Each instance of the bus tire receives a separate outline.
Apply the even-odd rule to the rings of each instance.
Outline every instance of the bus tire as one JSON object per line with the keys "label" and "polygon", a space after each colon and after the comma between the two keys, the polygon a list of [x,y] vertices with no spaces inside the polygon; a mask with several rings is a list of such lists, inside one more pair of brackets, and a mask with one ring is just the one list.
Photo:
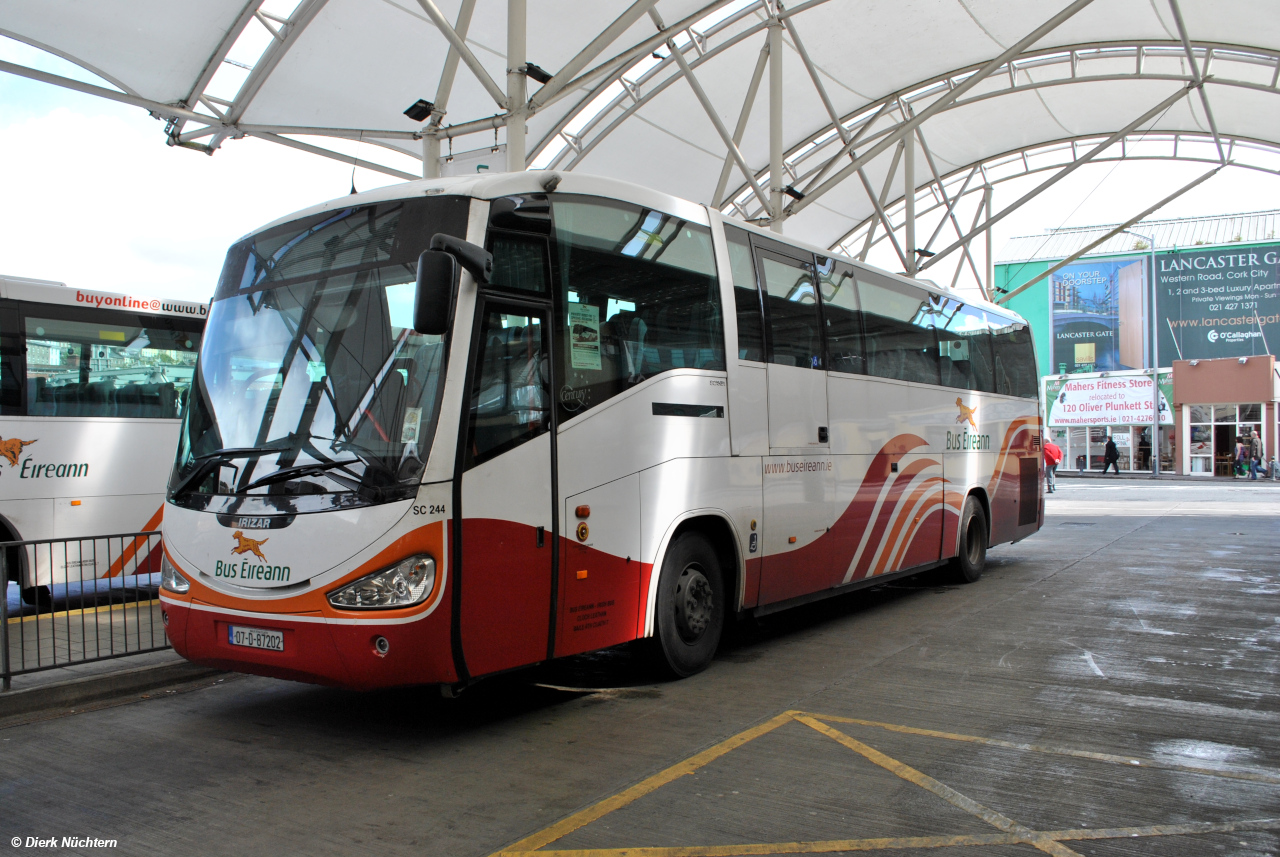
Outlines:
{"label": "bus tire", "polygon": [[989,531],[985,513],[981,504],[976,497],[970,495],[965,500],[960,517],[958,555],[951,560],[950,566],[953,580],[958,583],[973,583],[980,579],[985,568],[986,554]]}
{"label": "bus tire", "polygon": [[652,642],[652,650],[658,671],[674,679],[688,677],[706,668],[715,655],[725,623],[725,598],[722,572],[716,552],[708,540],[698,533],[688,532],[678,537],[667,551],[662,567],[657,593],[655,636]]}
{"label": "bus tire", "polygon": [[21,587],[21,599],[24,604],[36,607],[38,612],[49,612],[52,608],[51,588],[47,586]]}

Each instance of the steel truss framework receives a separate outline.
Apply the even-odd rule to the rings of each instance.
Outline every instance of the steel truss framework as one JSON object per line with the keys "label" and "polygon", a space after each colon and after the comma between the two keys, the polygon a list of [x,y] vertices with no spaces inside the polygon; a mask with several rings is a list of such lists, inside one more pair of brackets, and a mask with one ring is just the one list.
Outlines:
{"label": "steel truss framework", "polygon": [[[952,266],[951,287],[964,281],[985,291],[991,278],[990,226],[1086,163],[1166,159],[1280,172],[1280,141],[1219,132],[1210,97],[1231,98],[1236,93],[1280,94],[1280,49],[1193,39],[1187,32],[1178,0],[1152,0],[1172,16],[1177,38],[1120,42],[1101,41],[1032,49],[1095,0],[1072,0],[997,56],[892,91],[842,115],[835,109],[824,74],[811,57],[804,39],[805,13],[832,0],[707,0],[676,22],[663,22],[659,0],[635,0],[529,96],[526,0],[507,0],[506,75],[495,80],[468,41],[477,0],[461,0],[452,20],[431,0],[415,3],[448,43],[428,120],[419,130],[252,124],[244,118],[272,74],[333,0],[299,0],[288,14],[265,12],[262,0],[248,0],[184,97],[167,105],[149,100],[83,62],[120,89],[112,90],[0,61],[1,70],[138,106],[164,120],[170,144],[212,153],[228,139],[257,137],[401,178],[439,175],[442,142],[504,132],[508,170],[536,165],[569,171],[586,165],[598,148],[628,128],[672,86],[688,86],[723,145],[723,166],[708,202],[729,214],[776,228],[815,204],[854,224],[828,245],[861,258],[887,241],[905,272],[913,276],[945,263]],[[941,158],[928,142],[936,119],[988,104],[1011,104],[1023,93],[1047,94],[1064,87],[1129,81],[1175,84],[1172,94],[1157,104],[1133,104],[1134,120],[1108,133],[1045,139],[959,165]],[[751,66],[739,70],[748,84],[732,130],[699,78],[733,48],[758,44]],[[783,64],[798,62],[829,121],[787,141],[782,123]],[[458,73],[472,76],[491,103],[491,114],[461,122],[445,122]],[[751,163],[743,140],[755,110],[768,116],[768,163]],[[1031,174],[1048,174],[1035,189],[995,210],[993,185]],[[1151,130],[1174,104],[1185,100],[1199,107],[1189,113],[1197,127]],[[559,115],[530,146],[525,140],[528,119],[556,105]],[[253,62],[230,59],[237,46],[254,36],[266,42]],[[243,72],[233,98],[214,94],[231,66]],[[640,24],[652,27],[650,35],[619,49],[620,38]],[[0,32],[77,62],[68,52],[5,30]],[[351,140],[386,154],[382,159],[349,152]],[[982,254],[973,245],[980,237],[988,244]]]}

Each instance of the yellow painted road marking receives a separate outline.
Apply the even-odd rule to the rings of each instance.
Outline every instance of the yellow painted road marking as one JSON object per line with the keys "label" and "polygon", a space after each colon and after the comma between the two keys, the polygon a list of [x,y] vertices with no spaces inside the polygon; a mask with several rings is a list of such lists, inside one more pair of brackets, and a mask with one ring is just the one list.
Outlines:
{"label": "yellow painted road marking", "polygon": [[7,621],[10,625],[34,621],[41,621],[56,622],[60,616],[63,621],[71,621],[75,618],[105,611],[110,611],[156,605],[160,603],[160,599],[149,599],[151,600],[103,605],[93,608],[79,608],[51,613],[40,613],[17,617],[12,617]]}
{"label": "yellow painted road marking", "polygon": [[[747,857],[795,854],[823,854],[865,851],[1013,845],[1025,844],[1062,857],[1080,857],[1062,842],[1197,835],[1280,829],[1280,817],[1219,823],[1207,822],[1135,827],[1034,831],[972,800],[928,776],[827,725],[826,721],[876,727],[907,734],[1068,756],[1127,765],[1136,761],[1130,757],[1036,745],[1029,745],[852,718],[790,710],[703,751],[498,852],[493,857],[628,857]],[[698,846],[565,849],[538,850],[666,785],[700,768],[794,719],[860,754],[873,763],[925,789],[1000,829],[1002,833],[945,835]],[[1272,783],[1268,775],[1218,771],[1138,759],[1140,765]]]}
{"label": "yellow painted road marking", "polygon": [[541,831],[514,844],[500,853],[511,854],[533,851],[557,840],[585,825],[630,803],[683,776],[692,774],[701,767],[758,737],[774,730],[793,719],[788,711],[750,729],[749,729],[660,772],[613,796],[605,799]]}
{"label": "yellow painted road marking", "polygon": [[858,753],[877,765],[905,780],[926,789],[949,803],[1007,833],[1020,837],[1019,840],[1055,857],[1081,857],[1079,853],[963,795],[946,785],[913,768],[891,758],[869,746],[846,735],[838,730],[807,715],[799,714],[795,719]]}
{"label": "yellow painted road marking", "polygon": [[[537,851],[538,857],[740,857],[748,857],[796,854],[820,854],[865,851],[1008,845],[1024,844],[1023,837],[1011,834],[991,834],[987,835],[967,835],[908,837],[706,846],[655,847]],[[1035,831],[1040,837],[1053,840],[1102,840],[1194,835],[1280,829],[1280,818],[1220,823],[1191,823],[1176,825],[1158,825],[1143,827],[1046,831]]]}
{"label": "yellow painted road marking", "polygon": [[1280,774],[1215,769],[1178,763],[1086,751],[1060,747],[1012,742],[989,738],[910,727],[894,724],[816,713],[805,713],[810,717],[823,722],[852,724],[879,728],[898,733],[980,744],[1008,749],[1059,755],[1136,767],[1156,768],[1271,784],[1280,784]]}

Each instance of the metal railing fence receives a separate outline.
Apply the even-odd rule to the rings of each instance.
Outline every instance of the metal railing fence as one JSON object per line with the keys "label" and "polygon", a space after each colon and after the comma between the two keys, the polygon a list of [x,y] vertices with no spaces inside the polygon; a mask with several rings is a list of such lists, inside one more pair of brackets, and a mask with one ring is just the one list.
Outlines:
{"label": "metal railing fence", "polygon": [[[0,542],[0,580],[6,583],[4,599],[0,600],[0,677],[4,691],[10,690],[12,677],[57,668],[169,648],[159,598],[161,539],[159,532],[138,532],[79,538]],[[17,564],[19,587],[8,586],[10,571]],[[30,583],[40,584],[22,593],[21,587]],[[28,597],[11,599],[16,590]]]}

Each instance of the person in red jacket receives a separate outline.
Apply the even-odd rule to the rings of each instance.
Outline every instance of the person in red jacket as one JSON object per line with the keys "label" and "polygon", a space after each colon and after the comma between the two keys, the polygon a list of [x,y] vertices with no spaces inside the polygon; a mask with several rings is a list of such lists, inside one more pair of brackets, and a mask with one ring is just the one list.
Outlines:
{"label": "person in red jacket", "polygon": [[1043,447],[1043,452],[1048,493],[1054,493],[1056,485],[1056,468],[1063,458],[1062,449],[1050,440],[1046,440]]}

